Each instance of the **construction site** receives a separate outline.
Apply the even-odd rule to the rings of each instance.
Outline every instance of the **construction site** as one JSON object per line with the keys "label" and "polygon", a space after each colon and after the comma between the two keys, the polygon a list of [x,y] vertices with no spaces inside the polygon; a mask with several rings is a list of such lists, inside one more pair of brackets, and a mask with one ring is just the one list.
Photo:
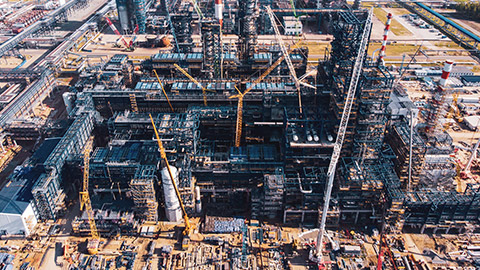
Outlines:
{"label": "construction site", "polygon": [[211,0],[159,0],[56,0],[0,3],[0,252],[0,269],[301,269],[477,269],[480,265],[480,163],[478,159],[480,114],[480,26],[455,17],[455,2],[435,1],[420,2],[300,0]]}

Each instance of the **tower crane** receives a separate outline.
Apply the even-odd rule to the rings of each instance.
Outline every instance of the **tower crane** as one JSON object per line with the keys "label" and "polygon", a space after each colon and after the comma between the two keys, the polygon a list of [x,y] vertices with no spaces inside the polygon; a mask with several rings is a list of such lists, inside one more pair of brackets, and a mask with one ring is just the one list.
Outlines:
{"label": "tower crane", "polygon": [[194,78],[185,70],[178,65],[176,64],[174,64],[175,68],[176,68],[188,78],[200,88],[202,89],[202,90],[204,105],[207,106],[207,101],[206,92],[210,90],[207,89]]}
{"label": "tower crane", "polygon": [[249,88],[242,93],[236,86],[235,88],[239,94],[228,97],[231,99],[238,98],[237,111],[236,127],[235,146],[238,147],[240,146],[242,130],[243,120],[243,97],[247,94],[259,83],[267,76],[285,59],[285,55],[280,56],[268,69],[251,84]]}
{"label": "tower crane", "polygon": [[190,222],[189,218],[184,205],[179,191],[174,179],[168,160],[166,154],[165,150],[159,136],[158,132],[151,114],[149,114],[150,119],[153,127],[156,138],[160,152],[161,157],[164,161],[173,186],[178,200],[180,204],[183,215],[185,225],[185,229],[183,231],[183,235],[187,237],[188,237],[190,233],[193,229],[194,227]]}
{"label": "tower crane", "polygon": [[290,58],[289,51],[288,51],[282,38],[280,32],[276,23],[275,16],[270,6],[266,6],[266,10],[271,22],[275,32],[275,36],[278,44],[279,45],[286,62],[289,70],[294,82],[298,94],[299,110],[301,114],[302,112],[302,108],[301,93],[300,84],[305,85],[309,87],[314,87],[306,83],[299,80],[296,74],[296,72],[292,62]]}
{"label": "tower crane", "polygon": [[87,214],[90,227],[91,237],[87,242],[87,250],[89,254],[96,254],[98,251],[100,237],[97,230],[94,218],[94,215],[92,207],[88,189],[89,181],[89,165],[90,153],[93,147],[93,135],[87,142],[84,151],[84,162],[83,183],[83,187],[81,192],[80,190],[80,211],[85,210]]}
{"label": "tower crane", "polygon": [[132,45],[127,42],[124,37],[117,29],[108,17],[103,17],[106,19],[107,23],[111,29],[116,35],[120,36],[121,41],[122,41],[125,46],[127,50],[131,50],[133,49],[131,45]]}
{"label": "tower crane", "polygon": [[341,153],[352,106],[355,98],[355,95],[359,79],[362,72],[363,63],[368,43],[368,40],[372,24],[372,9],[368,13],[360,42],[359,50],[355,60],[344,106],[332,155],[327,173],[327,184],[325,192],[322,214],[316,248],[316,257],[319,263],[323,263],[322,253],[323,245],[323,239],[327,215],[329,207],[336,167]]}

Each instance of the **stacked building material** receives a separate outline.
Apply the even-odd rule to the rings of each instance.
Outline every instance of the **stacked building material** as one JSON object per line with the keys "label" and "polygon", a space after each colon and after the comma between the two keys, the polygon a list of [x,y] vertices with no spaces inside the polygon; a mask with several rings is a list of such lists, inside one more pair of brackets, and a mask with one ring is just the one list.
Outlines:
{"label": "stacked building material", "polygon": [[206,233],[225,233],[240,232],[242,229],[244,223],[244,219],[239,218],[221,217],[206,216],[205,222],[203,228],[203,232]]}

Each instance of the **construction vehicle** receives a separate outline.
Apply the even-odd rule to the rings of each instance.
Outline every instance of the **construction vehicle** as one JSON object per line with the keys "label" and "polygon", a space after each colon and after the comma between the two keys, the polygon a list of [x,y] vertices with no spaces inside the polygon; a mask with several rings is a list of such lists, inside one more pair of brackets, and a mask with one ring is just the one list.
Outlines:
{"label": "construction vehicle", "polygon": [[187,213],[183,202],[178,188],[173,176],[166,154],[165,150],[159,136],[159,134],[151,114],[149,115],[154,131],[158,145],[161,157],[165,163],[170,178],[173,186],[182,211],[185,227],[182,233],[182,237],[179,239],[183,250],[188,249],[189,244],[190,240],[189,241],[189,236],[194,227],[190,222],[189,218]]}
{"label": "construction vehicle", "polygon": [[93,255],[98,253],[98,249],[100,240],[100,237],[97,230],[94,218],[94,215],[92,207],[88,189],[89,181],[89,165],[90,153],[93,147],[93,137],[94,136],[90,137],[85,146],[84,153],[84,162],[83,183],[83,187],[81,192],[80,190],[80,209],[81,211],[85,210],[87,212],[89,224],[90,226],[91,238],[87,240],[87,250],[89,254]]}
{"label": "construction vehicle", "polygon": [[120,36],[120,40],[122,41],[124,45],[126,50],[129,51],[133,51],[134,49],[133,44],[133,40],[129,42],[127,42],[123,35],[120,33],[108,17],[105,17],[107,23],[111,29],[116,35]]}

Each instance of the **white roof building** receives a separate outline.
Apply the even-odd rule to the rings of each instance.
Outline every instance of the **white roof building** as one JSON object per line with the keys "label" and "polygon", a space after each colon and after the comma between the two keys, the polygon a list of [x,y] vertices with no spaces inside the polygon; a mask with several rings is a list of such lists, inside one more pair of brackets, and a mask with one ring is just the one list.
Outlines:
{"label": "white roof building", "polygon": [[476,130],[480,124],[480,116],[476,115],[474,115],[470,116],[464,117],[464,123],[472,130]]}
{"label": "white roof building", "polygon": [[12,177],[10,180],[0,192],[0,235],[29,235],[32,231],[37,222],[31,202],[32,197],[31,192],[31,187],[39,174],[32,172],[28,172],[20,177]]}

